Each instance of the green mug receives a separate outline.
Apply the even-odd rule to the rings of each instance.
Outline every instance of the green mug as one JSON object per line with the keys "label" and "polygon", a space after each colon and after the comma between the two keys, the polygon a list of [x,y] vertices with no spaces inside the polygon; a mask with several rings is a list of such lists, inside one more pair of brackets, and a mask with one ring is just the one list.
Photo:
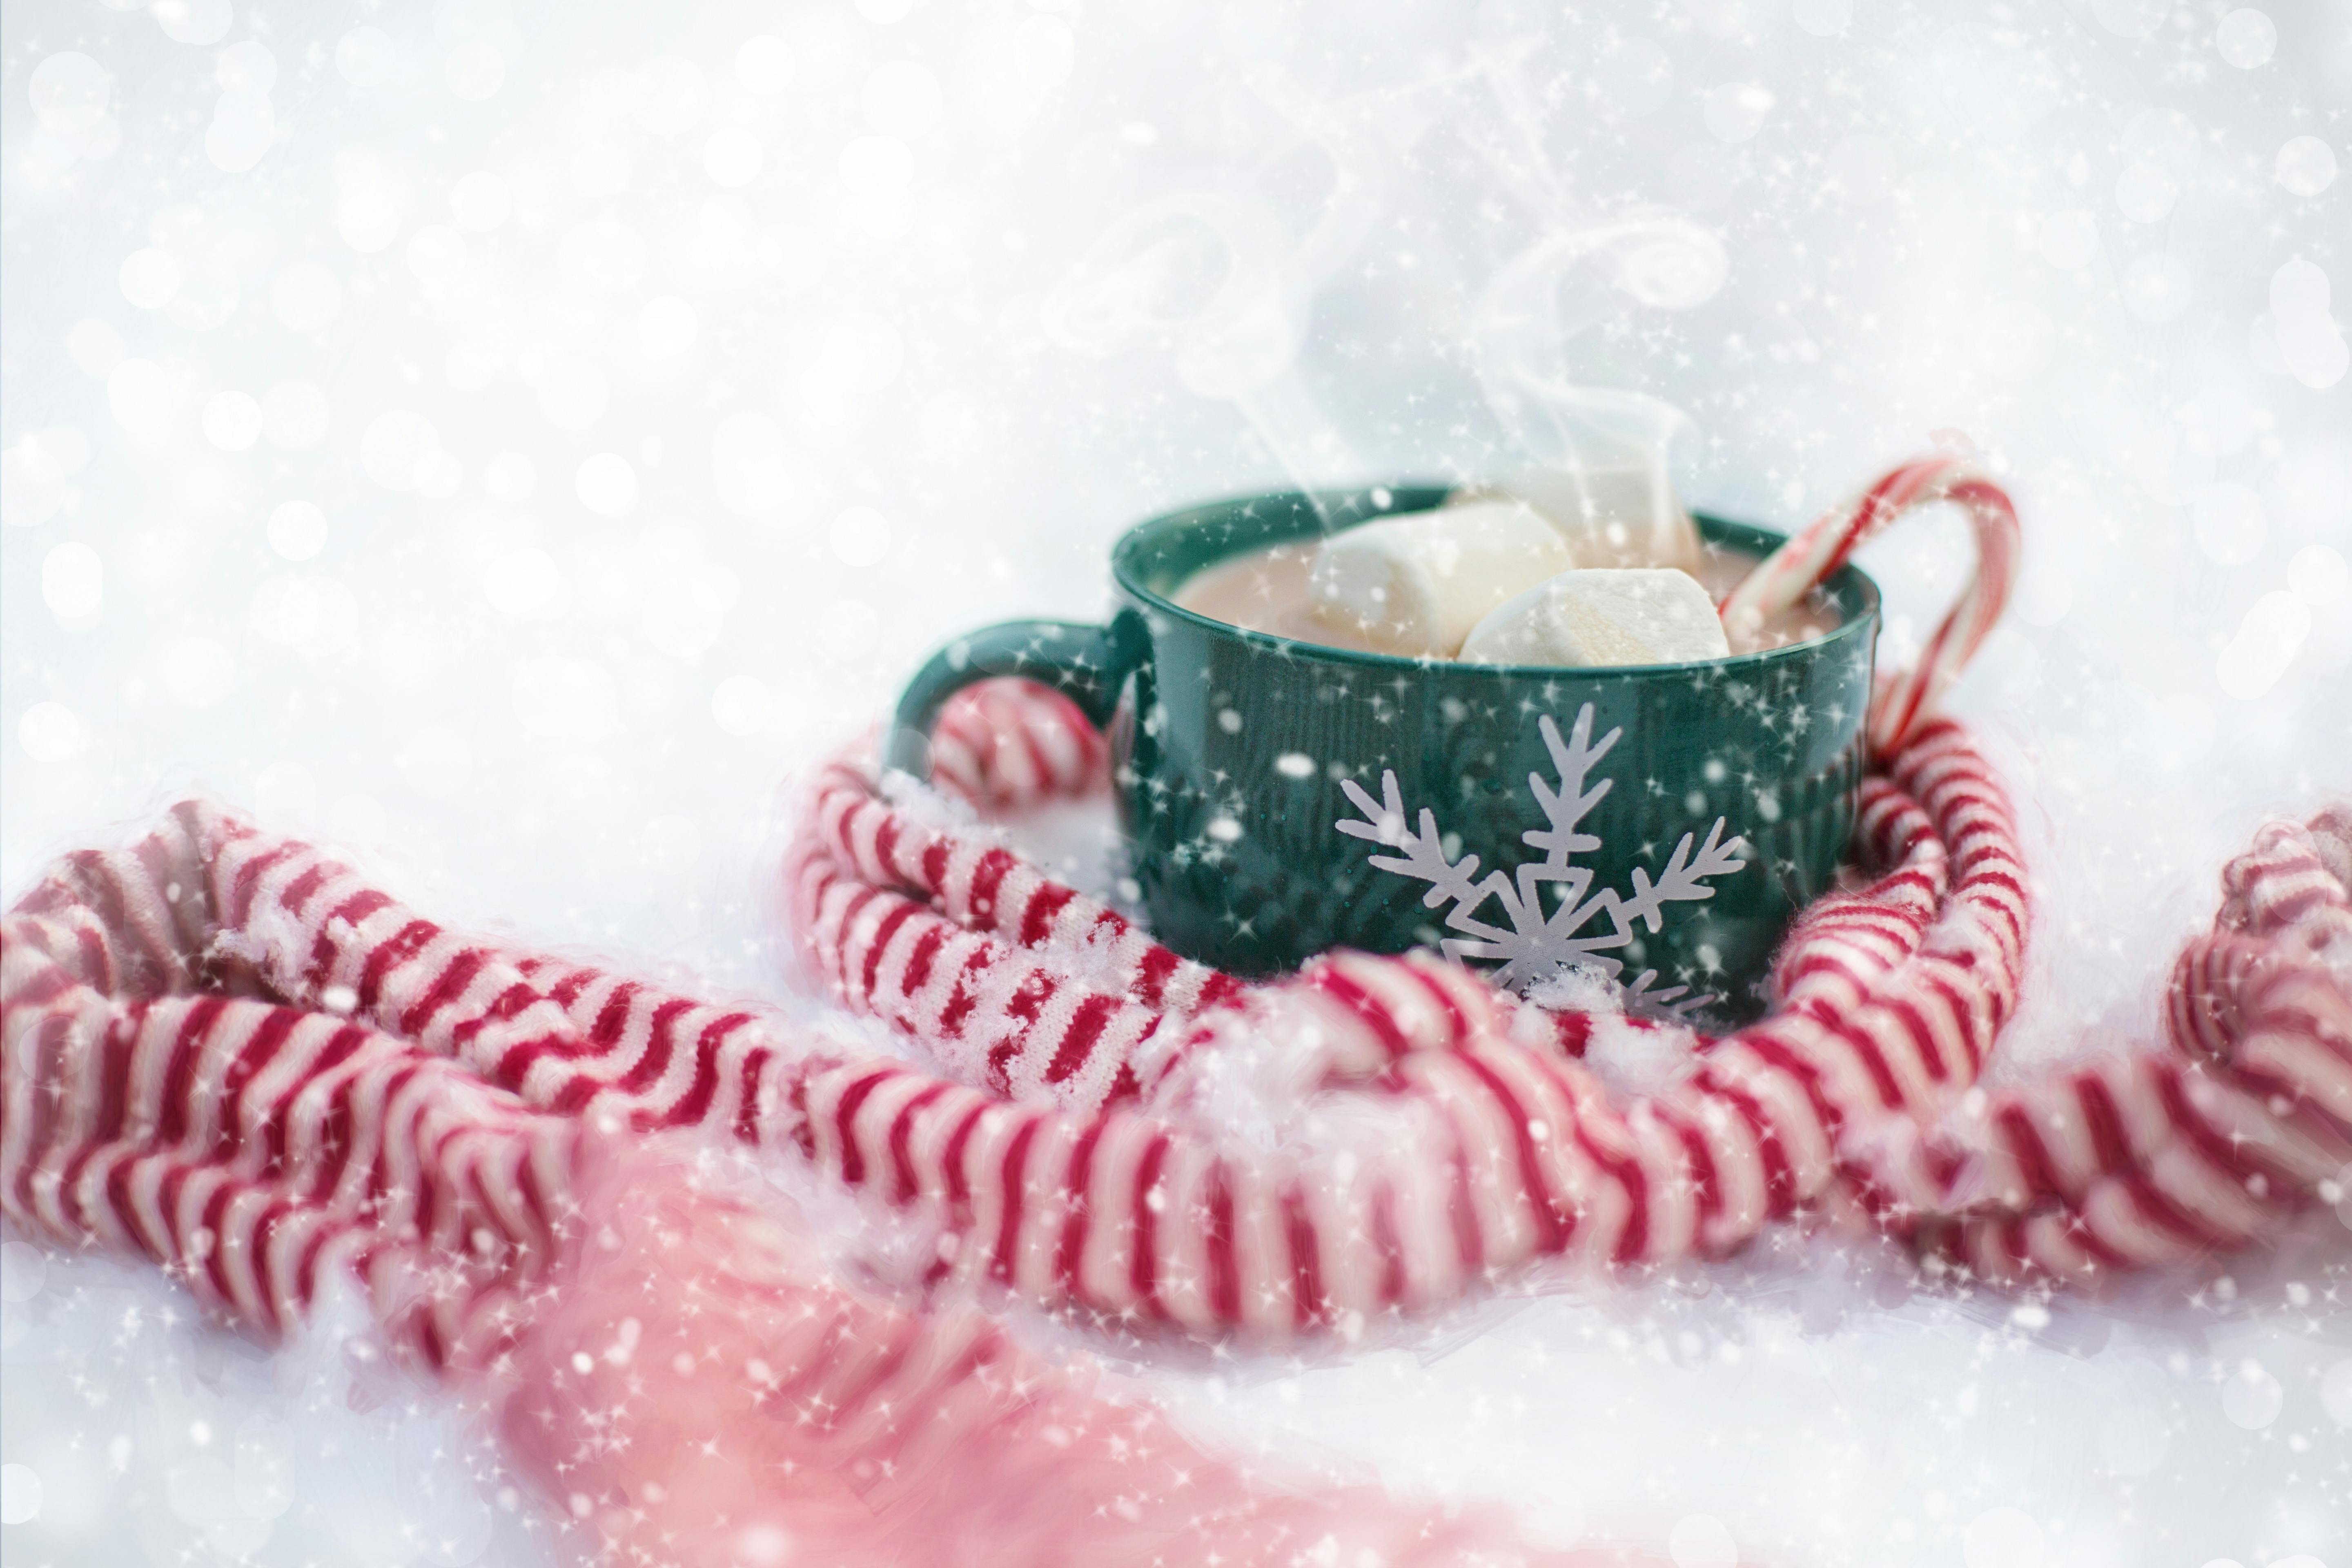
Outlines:
{"label": "green mug", "polygon": [[[888,765],[927,777],[929,730],[958,689],[993,676],[1024,676],[1058,687],[1108,736],[1129,881],[1121,889],[1157,938],[1179,952],[1246,977],[1285,971],[1334,946],[1380,952],[1433,947],[1521,991],[1572,966],[1614,978],[1633,1005],[1725,1026],[1760,1013],[1770,960],[1797,910],[1831,887],[1855,816],[1879,601],[1872,580],[1848,564],[1823,586],[1839,625],[1814,641],[1698,664],[1591,669],[1434,662],[1318,646],[1234,626],[1179,607],[1171,595],[1201,570],[1241,553],[1375,518],[1439,506],[1444,488],[1399,486],[1252,496],[1192,507],[1139,524],[1112,551],[1117,605],[1108,625],[1018,620],[975,630],[932,657],[905,689],[884,754]],[[1700,515],[1703,540],[1760,555],[1781,542],[1764,530]]]}

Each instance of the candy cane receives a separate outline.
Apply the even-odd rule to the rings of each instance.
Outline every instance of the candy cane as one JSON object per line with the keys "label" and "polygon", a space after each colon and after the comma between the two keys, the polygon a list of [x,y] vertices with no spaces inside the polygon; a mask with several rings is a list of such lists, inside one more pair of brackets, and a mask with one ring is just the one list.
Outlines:
{"label": "candy cane", "polygon": [[1888,679],[1874,699],[1868,737],[1874,752],[1886,755],[1900,747],[1974,655],[1998,621],[2014,584],[2020,555],[2020,529],[2014,506],[2004,490],[1969,457],[1939,453],[1902,463],[1785,542],[1740,583],[1719,606],[1719,615],[1733,636],[1752,635],[1767,619],[1795,605],[1843,565],[1853,551],[1914,510],[1948,500],[1966,509],[1975,534],[1976,562],[1969,579],[1910,668]]}

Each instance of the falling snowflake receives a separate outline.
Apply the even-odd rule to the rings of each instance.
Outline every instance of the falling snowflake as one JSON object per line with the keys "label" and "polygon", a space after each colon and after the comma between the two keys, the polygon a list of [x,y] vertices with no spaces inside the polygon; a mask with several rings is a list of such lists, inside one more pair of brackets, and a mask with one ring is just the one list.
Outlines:
{"label": "falling snowflake", "polygon": [[[1394,771],[1383,771],[1380,800],[1351,779],[1341,785],[1362,818],[1338,821],[1339,832],[1399,851],[1370,857],[1372,867],[1429,883],[1424,906],[1453,901],[1446,924],[1464,935],[1445,937],[1439,945],[1450,960],[1501,960],[1496,983],[1517,992],[1570,969],[1591,969],[1616,981],[1624,965],[1609,952],[1631,942],[1637,920],[1653,934],[1662,928],[1664,903],[1712,898],[1707,879],[1743,869],[1744,839],[1721,840],[1726,820],[1719,816],[1694,856],[1694,834],[1685,832],[1656,880],[1636,867],[1630,897],[1610,889],[1591,890],[1592,870],[1571,861],[1576,853],[1601,848],[1601,838],[1579,830],[1582,819],[1612,788],[1609,778],[1586,788],[1586,778],[1623,732],[1616,728],[1593,743],[1593,707],[1583,705],[1565,742],[1550,715],[1540,716],[1539,730],[1561,782],[1556,790],[1534,773],[1528,781],[1548,824],[1521,835],[1525,843],[1544,852],[1544,858],[1480,876],[1476,854],[1449,860],[1433,810],[1421,809],[1418,832],[1412,831]],[[1653,990],[1657,972],[1647,970],[1620,986],[1633,1003],[1680,1014],[1714,999],[1712,994],[1690,996],[1685,984]],[[1489,900],[1500,904],[1507,928],[1477,917]],[[1544,914],[1543,888],[1563,885],[1553,913]]]}

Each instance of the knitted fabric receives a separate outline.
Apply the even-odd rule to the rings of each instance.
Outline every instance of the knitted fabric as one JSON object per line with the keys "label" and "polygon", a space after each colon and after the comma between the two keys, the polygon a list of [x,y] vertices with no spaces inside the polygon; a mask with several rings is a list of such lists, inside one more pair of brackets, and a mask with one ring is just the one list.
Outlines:
{"label": "knitted fabric", "polygon": [[[2010,1284],[2038,1277],[2070,1284],[2269,1235],[2352,1159],[2352,1016],[2347,1016],[2348,815],[2340,806],[2302,827],[2273,824],[2224,874],[2231,900],[2175,969],[2168,1050],[2112,1055],[1987,1096],[1976,1087],[2019,996],[2027,931],[2026,887],[2006,798],[1960,727],[1932,720],[1864,783],[1855,852],[1874,879],[1809,908],[1777,961],[1778,1008],[1760,1024],[1694,1046],[1688,1074],[1659,1094],[1618,1096],[1580,1061],[1593,1031],[1655,1026],[1538,1009],[1433,958],[1330,954],[1279,983],[1249,988],[1172,956],[1116,913],[1040,874],[983,835],[945,829],[884,800],[856,764],[828,772],[786,875],[814,969],[844,1005],[893,1023],[945,1072],[891,1063],[809,1086],[803,1135],[811,1159],[885,1204],[928,1212],[968,1243],[965,1263],[1042,1304],[1266,1338],[1440,1304],[1539,1256],[1621,1267],[1729,1252],[1770,1222],[1817,1210],[1889,1229],[1938,1267]],[[1026,709],[1000,695],[986,732],[953,736],[953,755],[1088,754],[1076,710],[1034,689]],[[1045,773],[1024,802],[1086,780]]]}
{"label": "knitted fabric", "polygon": [[792,1151],[811,1142],[804,1106],[867,1071],[803,1033],[588,967],[459,938],[407,910],[331,858],[193,802],[130,849],[68,856],[0,925],[0,1199],[11,1222],[56,1244],[145,1254],[228,1321],[268,1337],[292,1329],[335,1279],[355,1279],[395,1347],[432,1372],[491,1397],[509,1455],[593,1552],[630,1563],[1123,1564],[1371,1560],[1431,1567],[1482,1560],[1570,1565],[1586,1555],[1529,1548],[1491,1510],[1405,1507],[1365,1487],[1285,1488],[1186,1440],[1149,1406],[1118,1399],[1084,1368],[1042,1361],[972,1306],[891,1288],[840,1256],[793,1200],[710,1168],[713,1144]]}
{"label": "knitted fabric", "polygon": [[[1144,1331],[1277,1343],[1442,1307],[1547,1258],[1602,1274],[1727,1254],[1774,1222],[1812,1216],[1891,1234],[1947,1277],[2073,1285],[2271,1237],[2312,1201],[2337,1202],[2352,1151],[2352,809],[2265,827],[2223,874],[2224,904],[2171,971],[2163,1047],[2105,1056],[1989,1094],[1978,1086],[2020,995],[2030,911],[2009,804],[1967,733],[1925,708],[1996,616],[2014,564],[2014,511],[1973,469],[1913,464],[1790,544],[1815,578],[1900,505],[1946,494],[1971,507],[1984,564],[1921,666],[1885,687],[1852,854],[1864,879],[1805,910],[1776,963],[1772,1014],[1721,1039],[1668,1037],[1642,1018],[1535,1005],[1437,959],[1330,953],[1280,981],[1251,986],[1175,955],[1118,913],[1031,867],[992,832],[882,782],[861,752],[822,770],[781,871],[797,951],[835,1000],[886,1025],[898,1048],[864,1047],[585,964],[446,931],[331,857],[196,801],[128,849],[68,856],[0,923],[0,1209],[56,1243],[145,1253],[228,1320],[268,1334],[297,1324],[331,1279],[355,1279],[394,1341],[439,1373],[495,1387],[516,1458],[605,1542],[646,1561],[776,1560],[787,1542],[849,1560],[1005,1563],[1318,1559],[1442,1563],[1517,1544],[1502,1523],[1401,1509],[1370,1494],[1268,1489],[1066,1369],[1037,1362],[969,1303],[971,1286]],[[1104,743],[1065,699],[1022,682],[968,691],[941,719],[933,782],[986,809],[1027,806],[1105,787]],[[859,1275],[792,1204],[708,1175],[716,1148],[768,1157],[937,1239],[912,1295]],[[1590,1064],[1633,1039],[1675,1067],[1645,1093],[1617,1090]]]}
{"label": "knitted fabric", "polygon": [[[327,1267],[354,1270],[393,1310],[396,1279],[447,1276],[405,1311],[433,1361],[490,1353],[482,1312],[551,1255],[582,1123],[682,1129],[793,1154],[845,1186],[940,1226],[945,1268],[995,1279],[1037,1303],[1268,1339],[1435,1305],[1543,1255],[1622,1267],[1729,1251],[1773,1220],[1828,1205],[1988,1278],[2078,1280],[2267,1235],[2352,1159],[2346,813],[2267,828],[2224,875],[2228,901],[2174,969],[2169,1050],[2115,1055],[1986,1097],[1970,1093],[2017,999],[2026,908],[2006,804],[1959,728],[1933,723],[1867,785],[1857,847],[1877,879],[1809,910],[1779,963],[1783,1002],[1765,1022],[1699,1047],[1684,1079],[1654,1096],[1616,1096],[1578,1058],[1593,1030],[1641,1025],[1540,1011],[1435,960],[1332,954],[1282,983],[1251,988],[1173,957],[1118,915],[1034,870],[985,834],[936,826],[883,801],[855,765],[830,768],[785,871],[811,963],[845,1004],[893,1021],[937,1066],[863,1054],[617,974],[448,933],[320,852],[193,804],[131,850],[75,855],[24,899],[5,927],[5,1197],[12,1219],[57,1237],[133,1248],[178,1265],[196,1291],[247,1321],[278,1327],[297,1317]],[[1100,763],[1088,730],[1061,700],[1031,689],[991,694],[977,777],[1001,797],[1081,785]],[[1013,790],[997,757],[1060,748],[1073,765]]]}

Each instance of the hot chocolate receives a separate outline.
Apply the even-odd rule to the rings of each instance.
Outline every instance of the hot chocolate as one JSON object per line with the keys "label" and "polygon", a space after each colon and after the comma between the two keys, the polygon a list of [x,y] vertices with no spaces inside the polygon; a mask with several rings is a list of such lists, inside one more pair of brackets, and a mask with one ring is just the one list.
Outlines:
{"label": "hot chocolate", "polygon": [[[1317,613],[1308,584],[1319,544],[1305,540],[1255,551],[1213,565],[1186,581],[1172,596],[1179,606],[1231,625],[1307,643],[1371,652],[1396,651],[1370,635],[1339,619]],[[1773,616],[1747,635],[1730,636],[1730,652],[1740,655],[1824,637],[1839,624],[1835,609],[1808,600]],[[1708,543],[1691,564],[1691,574],[1717,603],[1756,566],[1758,556]]]}

